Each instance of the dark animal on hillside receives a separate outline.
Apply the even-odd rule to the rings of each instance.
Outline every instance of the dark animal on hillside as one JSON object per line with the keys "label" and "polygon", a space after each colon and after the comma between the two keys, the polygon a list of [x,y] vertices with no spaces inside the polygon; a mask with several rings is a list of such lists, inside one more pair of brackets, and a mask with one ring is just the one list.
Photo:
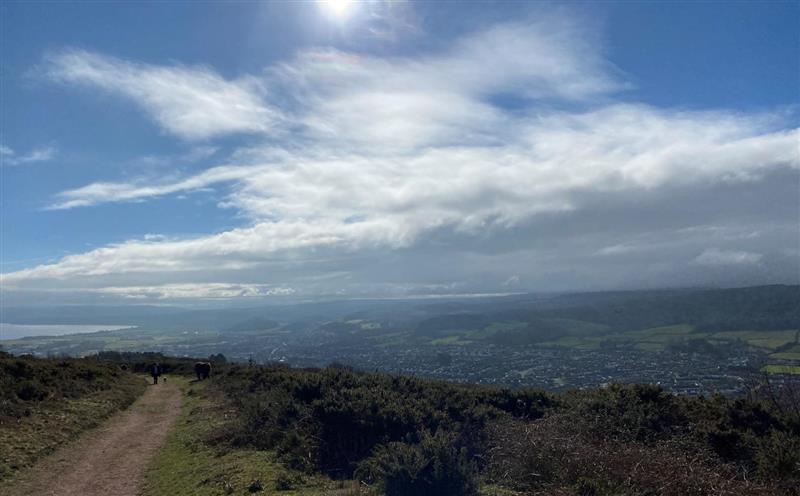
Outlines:
{"label": "dark animal on hillside", "polygon": [[198,380],[203,380],[209,378],[211,374],[212,367],[210,362],[198,362],[194,364],[194,369]]}

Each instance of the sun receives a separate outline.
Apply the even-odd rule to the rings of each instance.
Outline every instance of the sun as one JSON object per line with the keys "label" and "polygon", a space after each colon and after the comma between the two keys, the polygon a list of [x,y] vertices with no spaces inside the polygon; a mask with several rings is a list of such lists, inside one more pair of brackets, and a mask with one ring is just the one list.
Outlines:
{"label": "sun", "polygon": [[318,4],[330,15],[338,19],[344,19],[349,15],[356,3],[356,0],[317,0]]}

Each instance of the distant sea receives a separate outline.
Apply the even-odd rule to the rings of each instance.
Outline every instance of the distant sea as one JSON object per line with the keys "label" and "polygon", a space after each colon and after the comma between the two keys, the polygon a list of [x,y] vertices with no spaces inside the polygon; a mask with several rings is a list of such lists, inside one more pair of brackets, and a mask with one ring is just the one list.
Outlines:
{"label": "distant sea", "polygon": [[105,325],[24,325],[0,323],[0,340],[9,340],[27,337],[58,336],[70,334],[87,333],[102,331],[125,329],[133,326]]}

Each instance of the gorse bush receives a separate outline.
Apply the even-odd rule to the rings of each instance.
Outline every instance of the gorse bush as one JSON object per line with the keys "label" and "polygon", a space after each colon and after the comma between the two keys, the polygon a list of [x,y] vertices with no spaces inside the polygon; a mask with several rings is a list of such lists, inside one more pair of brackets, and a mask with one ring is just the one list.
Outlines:
{"label": "gorse bush", "polygon": [[418,444],[409,444],[397,442],[377,446],[373,451],[373,455],[361,463],[355,475],[360,480],[377,483],[386,496],[409,496],[472,495],[477,493],[477,481],[475,467],[471,461],[466,448],[459,448],[456,436],[448,433],[439,433],[433,436],[425,434]]}
{"label": "gorse bush", "polygon": [[397,443],[418,444],[427,435],[442,431],[456,433],[468,457],[481,452],[486,441],[484,428],[491,419],[507,414],[523,418],[540,418],[553,403],[552,397],[542,392],[497,390],[385,375],[358,373],[341,368],[318,370],[295,370],[278,367],[251,369],[233,367],[217,377],[217,383],[228,395],[241,413],[237,431],[230,440],[235,444],[263,449],[274,449],[285,463],[292,467],[306,471],[320,470],[336,478],[351,477],[361,461],[371,456],[376,446]]}
{"label": "gorse bush", "polygon": [[607,388],[598,390],[590,395],[585,392],[571,394],[570,402],[581,418],[586,419],[592,423],[591,429],[604,437],[620,439],[626,441],[637,441],[648,442],[683,432],[688,428],[689,421],[684,410],[674,396],[655,385],[641,385],[625,386],[614,384]]}
{"label": "gorse bush", "polygon": [[780,431],[772,431],[769,435],[760,439],[758,448],[755,453],[755,457],[758,473],[767,479],[772,477],[800,482],[800,436]]}
{"label": "gorse bush", "polygon": [[800,434],[797,430],[797,418],[766,402],[741,399],[681,397],[669,394],[654,386],[629,386],[613,385],[605,389],[573,392],[563,396],[558,408],[536,422],[503,421],[494,423],[490,429],[490,459],[487,470],[489,477],[516,489],[533,492],[555,487],[581,487],[580,491],[598,495],[615,494],[704,495],[732,494],[797,494],[800,480]]}
{"label": "gorse bush", "polygon": [[110,389],[118,384],[124,373],[118,366],[89,359],[38,359],[30,357],[16,357],[0,351],[0,415],[18,417],[28,415],[36,403],[48,400],[77,399],[87,394]]}
{"label": "gorse bush", "polygon": [[723,463],[709,450],[687,438],[681,436],[647,443],[600,439],[579,420],[569,413],[552,415],[533,423],[508,420],[490,426],[492,442],[488,455],[490,459],[485,477],[498,484],[527,493],[547,493],[558,488],[573,488],[577,494],[610,495],[653,495],[668,496],[735,495],[772,496],[780,494],[796,494],[788,490],[780,491],[780,479],[747,477],[734,465]]}
{"label": "gorse bush", "polygon": [[355,478],[389,495],[467,495],[475,493],[478,483],[488,482],[528,493],[604,495],[650,495],[797,494],[800,420],[787,406],[757,399],[698,398],[674,396],[657,386],[641,385],[611,387],[556,395],[538,391],[497,389],[381,374],[358,373],[345,367],[322,369],[292,369],[285,367],[243,367],[232,365],[216,375],[215,386],[225,393],[237,416],[216,439],[238,446],[274,451],[287,468],[309,473],[320,471],[336,479]]}
{"label": "gorse bush", "polygon": [[39,401],[43,400],[49,396],[52,392],[47,387],[38,380],[24,379],[19,382],[15,389],[16,398],[23,401]]}

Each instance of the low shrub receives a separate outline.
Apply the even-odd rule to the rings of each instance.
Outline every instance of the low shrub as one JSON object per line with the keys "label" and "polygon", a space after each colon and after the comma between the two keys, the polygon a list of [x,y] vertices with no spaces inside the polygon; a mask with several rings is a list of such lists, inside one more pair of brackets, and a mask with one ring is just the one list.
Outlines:
{"label": "low shrub", "polygon": [[434,436],[425,436],[419,444],[391,443],[376,447],[372,456],[362,462],[356,474],[359,479],[376,483],[387,496],[410,496],[473,495],[477,493],[476,471],[469,459],[465,448],[458,448],[454,436],[446,434],[438,434]]}
{"label": "low shrub", "polygon": [[16,396],[19,400],[26,401],[41,401],[48,397],[52,392],[40,382],[34,379],[24,379],[16,386]]}
{"label": "low shrub", "polygon": [[275,480],[274,486],[277,491],[284,491],[293,490],[304,482],[303,478],[297,472],[282,471],[277,476]]}
{"label": "low shrub", "polygon": [[765,478],[776,478],[796,483],[796,487],[800,487],[800,438],[784,432],[774,431],[759,441],[759,448],[756,455],[757,472]]}
{"label": "low shrub", "polygon": [[655,442],[622,441],[608,438],[602,439],[580,418],[571,413],[558,413],[533,423],[508,420],[494,424],[490,429],[492,442],[489,452],[488,478],[496,483],[517,490],[534,493],[565,487],[573,487],[578,494],[601,495],[651,494],[660,496],[723,495],[777,495],[776,488],[767,481],[747,480],[735,465],[722,463],[712,451],[686,436],[679,436]]}
{"label": "low shrub", "polygon": [[239,413],[220,439],[238,446],[274,451],[287,468],[306,473],[321,472],[335,479],[357,478],[378,485],[387,494],[471,494],[478,479],[527,493],[578,494],[598,496],[649,494],[663,496],[680,495],[797,494],[797,460],[800,419],[793,409],[757,398],[743,399],[688,397],[675,396],[654,385],[612,385],[607,388],[554,395],[538,391],[489,388],[381,374],[360,373],[341,367],[330,369],[293,369],[286,367],[244,367],[232,365],[216,376],[213,386],[227,396],[231,410]]}
{"label": "low shrub", "polygon": [[350,478],[361,461],[370,456],[376,446],[397,443],[417,444],[426,435],[440,431],[454,433],[470,457],[481,452],[486,441],[484,428],[490,420],[505,415],[513,415],[522,418],[538,418],[553,404],[550,396],[537,391],[514,391],[464,386],[404,377],[358,373],[344,368],[300,370],[283,367],[247,368],[233,366],[216,377],[216,385],[226,393],[240,414],[238,429],[231,437],[235,445],[275,450],[281,460],[291,468],[307,472],[319,470],[334,478]]}
{"label": "low shrub", "polygon": [[23,417],[29,415],[36,404],[46,401],[58,401],[64,399],[77,399],[87,394],[111,389],[118,384],[125,373],[116,365],[101,362],[91,359],[71,359],[67,358],[49,359],[36,358],[27,356],[17,357],[0,351],[0,416]]}

